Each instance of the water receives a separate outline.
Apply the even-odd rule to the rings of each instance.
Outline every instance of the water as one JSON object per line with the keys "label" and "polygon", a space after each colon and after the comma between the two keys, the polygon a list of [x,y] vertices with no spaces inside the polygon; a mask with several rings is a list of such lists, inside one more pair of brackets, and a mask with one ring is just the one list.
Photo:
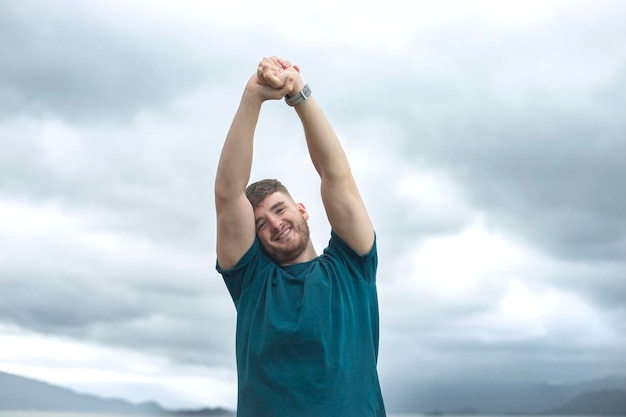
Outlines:
{"label": "water", "polygon": [[[85,413],[77,412],[37,412],[15,411],[0,411],[0,417],[130,417],[132,415],[124,414]],[[387,417],[425,417],[423,414],[388,414]],[[457,416],[460,417],[512,417],[509,415],[480,415],[469,415]],[[565,416],[561,415],[557,416],[539,416],[535,415],[531,416],[515,415],[515,417],[582,417],[580,416]],[[584,416],[587,417],[608,417],[606,416]],[[454,415],[445,415],[441,417],[451,417]],[[168,415],[159,415],[159,417],[168,417]],[[141,415],[137,417],[148,417],[145,415]],[[172,415],[171,417],[181,417]]]}
{"label": "water", "polygon": [[[496,414],[492,415],[470,414],[457,415],[451,414],[444,414],[440,417],[612,417],[605,415],[590,415],[586,416],[580,415],[573,416],[563,415],[554,416],[550,415],[524,415],[510,414],[500,415]],[[431,415],[417,414],[389,414],[388,412],[387,417],[432,417]],[[3,417],[0,413],[0,417]]]}
{"label": "water", "polygon": [[[73,412],[43,412],[21,411],[0,411],[0,417],[134,417],[130,414],[121,414],[99,413]],[[158,417],[170,417],[168,414],[159,414]],[[150,417],[144,413],[140,415],[136,417]],[[180,415],[177,416],[171,415],[171,417],[180,417]]]}
{"label": "water", "polygon": [[149,417],[145,414],[138,415],[128,414],[115,414],[93,413],[70,412],[68,411],[60,412],[38,411],[0,411],[0,417]]}

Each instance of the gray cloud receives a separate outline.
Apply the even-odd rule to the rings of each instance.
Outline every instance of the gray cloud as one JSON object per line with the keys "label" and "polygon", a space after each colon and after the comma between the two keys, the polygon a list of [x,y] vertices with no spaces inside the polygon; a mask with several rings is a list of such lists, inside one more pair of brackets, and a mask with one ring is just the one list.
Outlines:
{"label": "gray cloud", "polygon": [[[410,101],[404,101],[401,123],[409,128],[403,150],[447,172],[460,184],[477,207],[488,212],[490,220],[501,227],[512,229],[551,251],[554,255],[568,259],[619,259],[626,248],[626,201],[619,192],[621,178],[626,175],[623,155],[626,148],[623,117],[614,103],[624,88],[623,71],[626,66],[626,50],[618,43],[616,33],[622,31],[617,15],[614,20],[604,19],[603,25],[580,18],[527,37],[520,35],[485,39],[468,46],[473,55],[466,55],[457,49],[438,51],[432,60],[454,57],[452,76],[445,84],[428,85],[432,73],[421,73]],[[589,45],[586,29],[603,34],[595,36],[603,43],[595,46]],[[590,54],[602,58],[600,67]],[[487,61],[486,51],[496,59]],[[537,80],[542,71],[549,73]]]}
{"label": "gray cloud", "polygon": [[111,259],[90,259],[88,254],[75,254],[66,261],[79,256],[81,260],[63,275],[60,271],[66,263],[57,257],[55,262],[40,258],[40,262],[51,264],[29,270],[7,267],[3,279],[3,302],[0,308],[0,319],[43,334],[64,336],[80,340],[89,340],[106,345],[126,347],[164,356],[178,362],[218,366],[229,358],[233,347],[232,341],[224,340],[224,334],[231,334],[233,308],[225,293],[216,278],[207,270],[194,271],[171,267],[164,263],[153,265],[145,264],[139,271],[129,265],[120,270],[120,264],[106,265]]}
{"label": "gray cloud", "polygon": [[[50,115],[81,123],[102,119],[130,121],[143,109],[166,109],[177,96],[197,89],[213,78],[227,78],[230,71],[220,64],[222,54],[213,54],[217,49],[197,50],[198,43],[214,45],[220,41],[209,29],[201,31],[194,27],[182,28],[178,25],[116,9],[116,5],[97,2],[82,4],[69,0],[44,4],[28,0],[20,3],[3,2],[0,17],[0,48],[4,62],[0,70],[0,117],[23,115],[42,116]],[[233,44],[234,53],[239,49]]]}

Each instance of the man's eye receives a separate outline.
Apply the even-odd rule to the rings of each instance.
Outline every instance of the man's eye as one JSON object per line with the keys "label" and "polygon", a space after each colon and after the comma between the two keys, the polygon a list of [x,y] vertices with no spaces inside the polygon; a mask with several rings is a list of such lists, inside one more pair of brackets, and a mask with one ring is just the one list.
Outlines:
{"label": "man's eye", "polygon": [[266,224],[264,223],[260,223],[259,225],[258,223],[257,230],[259,231],[263,229],[264,227],[265,229]]}
{"label": "man's eye", "polygon": [[281,214],[284,210],[284,208],[278,208],[276,212],[277,214]]}

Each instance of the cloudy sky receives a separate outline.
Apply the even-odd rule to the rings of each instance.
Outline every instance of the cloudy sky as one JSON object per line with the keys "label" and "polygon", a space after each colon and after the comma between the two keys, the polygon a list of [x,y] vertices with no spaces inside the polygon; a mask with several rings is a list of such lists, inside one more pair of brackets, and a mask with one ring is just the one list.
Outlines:
{"label": "cloudy sky", "polygon": [[[323,1],[290,3],[127,0],[0,0],[0,345],[0,370],[107,396],[122,396],[133,401],[156,400],[166,407],[235,406],[236,384],[234,349],[235,310],[215,265],[215,219],[212,189],[219,153],[245,84],[262,57],[276,54],[296,62],[340,135],[376,227],[380,255],[378,276],[381,314],[380,376],[392,410],[402,386],[438,380],[576,381],[626,372],[626,195],[623,191],[626,167],[626,3],[621,1]],[[310,210],[313,239],[319,252],[330,236],[319,199],[318,180],[309,161],[297,115],[281,101],[265,103],[256,135],[254,178],[279,177]]]}

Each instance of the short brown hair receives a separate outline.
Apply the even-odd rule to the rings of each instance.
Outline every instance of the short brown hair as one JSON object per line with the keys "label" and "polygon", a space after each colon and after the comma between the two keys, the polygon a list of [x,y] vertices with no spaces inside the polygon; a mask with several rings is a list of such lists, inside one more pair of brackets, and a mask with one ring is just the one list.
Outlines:
{"label": "short brown hair", "polygon": [[285,186],[281,182],[276,179],[264,179],[251,184],[246,189],[246,196],[250,202],[253,208],[258,207],[264,200],[268,196],[276,192],[281,192],[293,200],[293,199]]}

